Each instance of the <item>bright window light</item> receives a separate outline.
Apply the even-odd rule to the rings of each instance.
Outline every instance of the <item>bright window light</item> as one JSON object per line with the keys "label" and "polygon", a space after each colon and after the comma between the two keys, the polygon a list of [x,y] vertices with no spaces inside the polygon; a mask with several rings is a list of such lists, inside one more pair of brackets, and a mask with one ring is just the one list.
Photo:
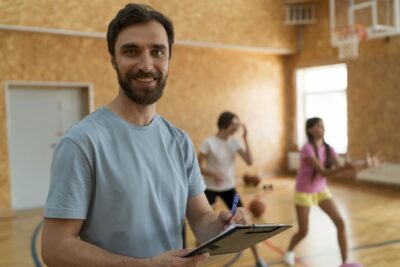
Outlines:
{"label": "bright window light", "polygon": [[308,118],[315,117],[319,117],[323,119],[325,127],[325,141],[332,146],[339,153],[346,153],[348,146],[347,115],[347,68],[345,64],[339,64],[327,66],[301,69],[296,72],[297,102],[297,141],[299,148],[307,141],[305,133],[305,122]]}

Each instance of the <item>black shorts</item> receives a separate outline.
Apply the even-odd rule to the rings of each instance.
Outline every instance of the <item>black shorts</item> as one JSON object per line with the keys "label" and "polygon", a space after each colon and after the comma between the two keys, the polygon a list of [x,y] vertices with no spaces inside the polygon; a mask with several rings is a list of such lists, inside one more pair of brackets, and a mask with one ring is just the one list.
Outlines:
{"label": "black shorts", "polygon": [[[224,202],[226,206],[230,209],[232,205],[235,194],[237,193],[235,189],[234,188],[226,191],[219,191],[205,190],[205,194],[210,205],[212,205],[215,203],[217,195],[218,196],[224,201]],[[239,207],[243,207],[243,205],[240,199],[239,200],[237,206]]]}

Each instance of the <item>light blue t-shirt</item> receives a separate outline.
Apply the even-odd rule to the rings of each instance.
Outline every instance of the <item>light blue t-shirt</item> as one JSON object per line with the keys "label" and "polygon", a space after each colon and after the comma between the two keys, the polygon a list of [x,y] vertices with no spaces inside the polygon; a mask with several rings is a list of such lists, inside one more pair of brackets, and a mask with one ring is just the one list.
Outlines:
{"label": "light blue t-shirt", "polygon": [[187,134],[175,127],[157,114],[149,125],[141,127],[134,126],[111,112],[107,108],[102,107],[71,128],[56,147],[53,156],[50,187],[45,209],[45,218],[83,219],[84,221],[80,234],[81,239],[117,254],[141,258],[149,258],[168,250],[182,247],[182,230],[186,213],[186,205],[189,198],[203,192],[205,188],[193,145]]}

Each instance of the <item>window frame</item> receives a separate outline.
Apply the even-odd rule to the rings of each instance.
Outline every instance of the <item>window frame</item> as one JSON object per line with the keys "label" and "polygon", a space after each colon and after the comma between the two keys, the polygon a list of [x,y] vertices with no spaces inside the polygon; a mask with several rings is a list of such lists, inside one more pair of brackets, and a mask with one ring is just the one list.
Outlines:
{"label": "window frame", "polygon": [[[295,81],[296,103],[296,117],[295,121],[296,127],[296,134],[295,132],[296,140],[296,144],[299,150],[307,140],[304,127],[307,118],[306,116],[307,104],[306,97],[312,95],[319,96],[317,95],[331,94],[335,93],[338,94],[342,94],[345,96],[347,104],[348,75],[347,66],[345,63],[341,63],[335,64],[321,66],[301,68],[295,71]],[[346,84],[345,88],[338,88],[322,90],[312,90],[307,92],[306,87],[306,71],[325,70],[331,68],[337,68],[339,67],[345,69],[346,77]],[[340,148],[333,147],[341,154],[345,154],[348,150],[348,128],[346,124],[346,135],[347,143]],[[348,119],[348,107],[346,110],[346,116]],[[331,131],[328,127],[326,131]]]}

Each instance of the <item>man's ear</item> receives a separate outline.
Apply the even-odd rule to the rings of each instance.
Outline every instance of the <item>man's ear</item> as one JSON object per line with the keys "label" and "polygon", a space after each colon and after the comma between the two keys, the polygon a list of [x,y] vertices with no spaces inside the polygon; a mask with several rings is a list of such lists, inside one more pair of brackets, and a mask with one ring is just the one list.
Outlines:
{"label": "man's ear", "polygon": [[111,57],[111,63],[113,68],[116,69],[116,62],[114,57]]}

